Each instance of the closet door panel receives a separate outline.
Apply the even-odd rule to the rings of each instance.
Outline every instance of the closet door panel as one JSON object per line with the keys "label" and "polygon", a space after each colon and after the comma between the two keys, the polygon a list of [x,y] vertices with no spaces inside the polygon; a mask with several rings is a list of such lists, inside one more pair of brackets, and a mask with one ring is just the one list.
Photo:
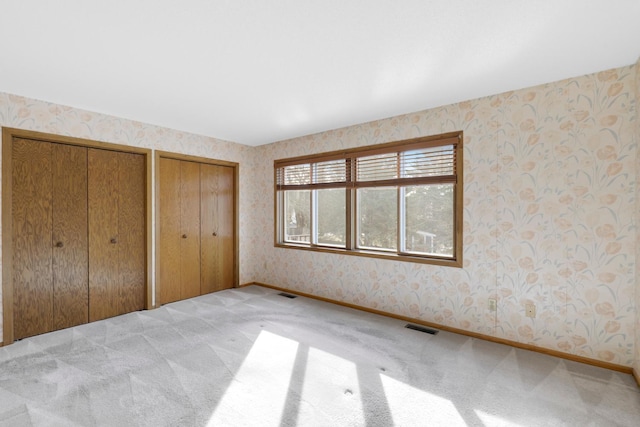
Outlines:
{"label": "closet door panel", "polygon": [[145,252],[145,170],[144,159],[142,155],[127,153],[118,153],[119,203],[119,213],[118,222],[119,226],[118,241],[119,289],[119,314],[127,313],[144,309],[145,295],[145,273],[146,269]]}
{"label": "closet door panel", "polygon": [[201,173],[201,192],[200,196],[201,212],[201,294],[211,293],[215,291],[219,280],[216,267],[217,262],[218,250],[217,246],[219,229],[218,224],[217,206],[218,200],[218,168],[212,165],[202,164],[200,169]]}
{"label": "closet door panel", "polygon": [[204,294],[233,287],[233,169],[229,167],[201,164],[201,292]]}
{"label": "closet door panel", "polygon": [[88,156],[89,254],[89,320],[94,321],[118,315],[118,279],[119,275],[118,266],[118,185],[118,164],[117,153],[111,151],[96,149],[88,149]]}
{"label": "closet door panel", "polygon": [[186,299],[200,295],[200,164],[187,161],[181,161],[180,197],[181,225],[182,229],[180,250],[181,292],[180,299]]}
{"label": "closet door panel", "polygon": [[235,255],[234,246],[235,237],[234,218],[234,201],[235,197],[234,178],[234,169],[230,167],[219,166],[218,219],[219,226],[218,239],[219,256],[218,259],[219,285],[216,290],[229,289],[233,287],[234,283],[234,259]]}
{"label": "closet door panel", "polygon": [[160,213],[158,222],[160,227],[159,258],[159,269],[160,303],[164,304],[180,300],[181,290],[180,267],[181,247],[180,196],[181,187],[180,182],[181,170],[180,161],[172,159],[160,158],[159,189],[159,203]]}
{"label": "closet door panel", "polygon": [[87,148],[58,144],[52,144],[53,222],[52,240],[53,248],[53,329],[57,330],[87,323],[88,319],[88,257],[87,224]]}
{"label": "closet door panel", "polygon": [[12,193],[13,197],[12,210],[13,280],[14,340],[52,331],[53,312],[52,240],[51,242],[52,224],[51,144],[16,138],[12,144]]}

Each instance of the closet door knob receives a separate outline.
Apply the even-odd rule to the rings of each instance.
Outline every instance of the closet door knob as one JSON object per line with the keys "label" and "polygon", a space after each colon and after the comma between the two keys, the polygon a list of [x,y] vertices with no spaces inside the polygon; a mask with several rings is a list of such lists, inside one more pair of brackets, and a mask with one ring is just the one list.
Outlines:
{"label": "closet door knob", "polygon": [[117,239],[115,238],[111,238],[110,241],[111,244],[115,244],[117,243]]}
{"label": "closet door knob", "polygon": [[64,246],[63,242],[60,241],[56,243],[55,246],[59,248],[62,248]]}
{"label": "closet door knob", "polygon": [[215,232],[212,233],[213,236],[217,236],[217,233]]}
{"label": "closet door knob", "polygon": [[182,236],[183,239],[186,239],[187,237],[186,233],[185,235],[184,233]]}

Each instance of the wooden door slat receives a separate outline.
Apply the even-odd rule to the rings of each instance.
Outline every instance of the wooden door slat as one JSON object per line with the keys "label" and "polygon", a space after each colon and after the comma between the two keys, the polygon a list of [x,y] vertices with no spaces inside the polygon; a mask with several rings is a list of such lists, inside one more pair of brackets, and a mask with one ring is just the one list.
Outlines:
{"label": "wooden door slat", "polygon": [[218,237],[220,232],[218,210],[217,206],[218,200],[218,167],[214,165],[205,165],[204,163],[201,167],[201,191],[200,195],[201,213],[201,293],[204,294],[213,292],[218,288],[219,278],[217,272],[217,268],[219,252],[218,245]]}
{"label": "wooden door slat", "polygon": [[87,148],[60,144],[51,144],[53,164],[53,229],[52,233],[54,302],[53,329],[57,330],[83,324],[88,322],[88,265],[87,204]]}
{"label": "wooden door slat", "polygon": [[161,157],[159,163],[160,170],[159,177],[159,205],[160,215],[158,224],[160,228],[159,255],[159,273],[160,303],[165,304],[179,300],[181,287],[180,270],[181,231],[180,220],[180,161]]}
{"label": "wooden door slat", "polygon": [[119,278],[118,315],[144,309],[146,276],[145,259],[145,180],[144,155],[129,153],[118,153],[119,203],[118,222],[119,226],[117,243],[118,251]]}
{"label": "wooden door slat", "polygon": [[218,207],[218,222],[219,226],[218,239],[218,250],[219,252],[217,270],[218,268],[219,281],[216,290],[229,289],[234,287],[234,243],[236,238],[234,224],[234,200],[235,196],[234,177],[234,169],[230,167],[219,166],[219,186],[217,209]]}
{"label": "wooden door slat", "polygon": [[191,298],[200,295],[200,164],[181,160],[180,195],[181,241],[180,249],[181,299]]}
{"label": "wooden door slat", "polygon": [[118,249],[116,244],[111,243],[112,239],[118,239],[118,163],[116,153],[111,151],[89,148],[88,153],[88,187],[89,249],[89,320],[94,321],[118,315]]}
{"label": "wooden door slat", "polygon": [[52,248],[51,236],[52,228],[52,163],[51,144],[17,138],[12,141],[12,192],[13,196],[12,213],[13,276],[14,328],[14,339],[19,339],[51,331],[53,327],[53,301]]}
{"label": "wooden door slat", "polygon": [[233,258],[234,254],[233,247],[233,199],[234,195],[233,180],[234,173],[233,168],[224,166],[201,164],[201,171],[201,290],[202,294],[213,292],[233,287]]}

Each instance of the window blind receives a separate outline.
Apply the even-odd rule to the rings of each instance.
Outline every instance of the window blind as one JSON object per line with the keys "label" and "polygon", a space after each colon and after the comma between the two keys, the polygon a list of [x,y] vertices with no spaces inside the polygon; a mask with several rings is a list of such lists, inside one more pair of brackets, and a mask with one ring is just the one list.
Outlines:
{"label": "window blind", "polygon": [[421,183],[456,183],[456,162],[458,143],[458,138],[446,138],[441,140],[418,141],[408,144],[404,144],[401,148],[390,146],[338,153],[331,153],[313,158],[290,159],[275,162],[277,190],[360,187],[411,185]]}

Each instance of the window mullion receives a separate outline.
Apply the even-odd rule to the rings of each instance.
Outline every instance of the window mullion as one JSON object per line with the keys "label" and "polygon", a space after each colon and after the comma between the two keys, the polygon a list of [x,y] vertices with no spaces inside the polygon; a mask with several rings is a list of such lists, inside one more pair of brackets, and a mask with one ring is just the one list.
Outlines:
{"label": "window mullion", "polygon": [[348,194],[347,203],[348,201],[347,210],[348,210],[347,225],[349,227],[348,242],[348,248],[351,250],[356,250],[358,245],[358,239],[357,235],[358,231],[357,218],[358,213],[357,206],[357,192],[355,184],[357,180],[357,161],[355,157],[351,157],[348,162],[348,167],[347,188]]}
{"label": "window mullion", "polygon": [[352,202],[353,202],[353,188],[347,187],[345,189],[345,234],[345,246],[347,250],[353,249],[353,220],[354,214]]}
{"label": "window mullion", "polygon": [[[404,251],[404,211],[403,206],[404,186],[398,186],[396,191],[397,199],[397,219],[396,242],[396,252],[399,253]],[[396,154],[396,176],[400,179],[404,178],[401,152]]]}

